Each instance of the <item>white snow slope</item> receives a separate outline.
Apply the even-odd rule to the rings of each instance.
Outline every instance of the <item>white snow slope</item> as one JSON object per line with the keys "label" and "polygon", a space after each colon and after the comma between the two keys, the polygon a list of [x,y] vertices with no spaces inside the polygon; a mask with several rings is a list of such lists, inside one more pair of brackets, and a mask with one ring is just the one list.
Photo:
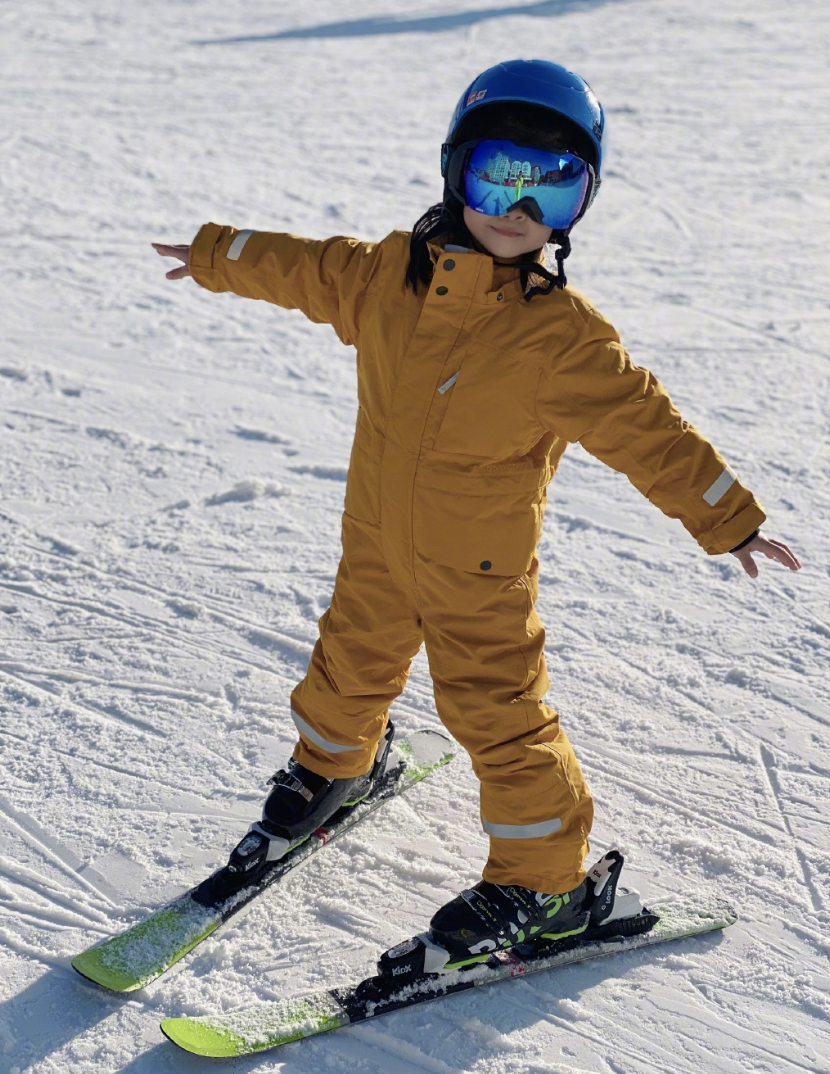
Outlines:
{"label": "white snow slope", "polygon": [[[282,998],[369,974],[379,950],[423,928],[434,908],[477,879],[485,851],[474,779],[465,757],[300,870],[223,937],[209,941],[167,978],[127,999],[109,996],[76,977],[69,959],[215,868],[258,812],[268,775],[286,759],[294,738],[286,701],[309,656],[339,558],[339,518],[355,411],[354,353],[300,315],[166,281],[150,240],[187,241],[208,218],[242,227],[376,238],[411,223],[440,195],[439,149],[454,102],[474,73],[500,59],[537,55],[562,61],[587,76],[608,109],[607,173],[600,199],[575,232],[569,276],[619,328],[636,362],[650,366],[768,508],[767,533],[791,543],[806,564],[798,576],[770,563],[752,583],[731,557],[709,557],[619,476],[573,448],[555,483],[541,551],[541,612],[547,624],[552,693],[597,797],[596,851],[618,843],[629,853],[629,879],[654,898],[682,889],[718,890],[740,906],[741,922],[725,934],[584,965],[405,1012],[219,1068],[245,1072],[709,1074],[830,1071],[830,586],[828,384],[830,372],[830,12],[823,2],[759,0],[318,0],[313,4],[190,0],[7,0],[0,8],[0,481],[0,1072],[193,1072],[208,1069],[161,1039],[159,1018]],[[438,726],[423,660],[395,711],[403,730]]]}

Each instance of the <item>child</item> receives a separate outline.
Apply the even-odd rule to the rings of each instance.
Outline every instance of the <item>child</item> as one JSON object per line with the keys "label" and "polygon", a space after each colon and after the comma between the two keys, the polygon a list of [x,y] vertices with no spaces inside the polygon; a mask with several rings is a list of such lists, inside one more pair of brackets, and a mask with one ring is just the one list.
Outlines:
{"label": "child", "polygon": [[[276,775],[255,840],[244,839],[231,858],[232,871],[272,860],[325,822],[337,809],[370,793],[391,739],[388,708],[404,688],[411,660],[425,642],[439,717],[470,755],[481,786],[481,818],[491,846],[481,882],[437,911],[429,936],[458,962],[511,943],[521,927],[553,938],[584,929],[589,891],[583,866],[593,814],[592,798],[556,712],[542,702],[548,687],[542,625],[535,610],[538,563],[535,554],[549,484],[567,444],[576,442],[631,480],[663,513],[680,520],[708,554],[734,553],[752,578],[756,551],[796,571],[800,565],[787,546],[759,535],[765,513],[711,445],[682,418],[655,377],[632,364],[613,327],[566,283],[563,263],[570,250],[569,233],[600,189],[604,112],[585,81],[557,64],[537,60],[500,63],[475,79],[455,109],[443,151],[444,198],[407,233],[395,232],[377,244],[339,237],[318,241],[206,224],[189,247],[156,245],[157,252],[186,262],[167,278],[193,277],[201,286],[300,309],[312,320],[331,323],[343,343],[356,345],[359,409],[346,493],[341,564],[307,674],[292,694],[292,716],[300,737],[288,768]],[[546,269],[541,250],[556,243],[556,274]]]}

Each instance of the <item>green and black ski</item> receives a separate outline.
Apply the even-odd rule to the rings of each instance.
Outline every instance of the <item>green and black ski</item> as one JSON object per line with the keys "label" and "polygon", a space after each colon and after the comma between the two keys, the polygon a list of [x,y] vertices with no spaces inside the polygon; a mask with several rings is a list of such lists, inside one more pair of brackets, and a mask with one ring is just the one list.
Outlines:
{"label": "green and black ski", "polygon": [[229,890],[227,868],[221,869],[195,887],[154,912],[129,929],[86,950],[73,960],[72,965],[84,977],[114,992],[129,992],[143,987],[155,980],[291,870],[327,844],[365,819],[388,800],[404,792],[449,762],[454,755],[454,747],[448,738],[434,731],[422,731],[393,744],[390,764],[370,795],[356,805],[342,809],[305,841],[271,864],[251,884]]}
{"label": "green and black ski", "polygon": [[[659,904],[623,921],[612,922],[523,954],[516,948],[496,951],[486,962],[448,973],[432,973],[402,981],[388,974],[372,977],[352,987],[335,988],[302,997],[211,1016],[167,1019],[160,1024],[163,1032],[174,1044],[194,1054],[209,1057],[230,1057],[248,1055],[431,1000],[540,971],[553,969],[588,959],[612,955],[722,929],[736,922],[737,915],[729,904],[716,897],[692,894]],[[425,938],[417,937],[389,953],[399,958],[408,944],[414,950]],[[616,927],[626,934],[611,935]]]}

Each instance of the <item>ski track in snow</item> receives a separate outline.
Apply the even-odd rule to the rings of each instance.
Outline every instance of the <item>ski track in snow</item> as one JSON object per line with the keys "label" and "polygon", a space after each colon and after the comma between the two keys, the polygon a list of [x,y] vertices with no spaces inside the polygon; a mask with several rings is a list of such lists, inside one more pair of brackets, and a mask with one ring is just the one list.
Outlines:
{"label": "ski track in snow", "polygon": [[[159,1018],[281,998],[365,976],[382,948],[422,929],[436,907],[477,878],[487,844],[477,822],[477,785],[465,756],[305,866],[149,989],[121,999],[103,994],[70,971],[71,956],[214,869],[258,811],[267,778],[292,748],[288,695],[305,667],[337,571],[339,523],[355,410],[353,353],[300,315],[167,283],[149,241],[187,241],[204,220],[319,236],[341,232],[373,239],[410,224],[440,195],[437,154],[456,95],[477,71],[512,54],[550,56],[585,74],[608,109],[608,151],[602,195],[575,233],[569,276],[617,326],[634,358],[660,375],[687,418],[706,432],[768,508],[769,530],[803,555],[798,577],[769,565],[752,584],[730,558],[709,558],[624,481],[578,449],[568,451],[553,487],[540,554],[540,611],[547,626],[552,693],[596,795],[595,848],[618,844],[628,853],[629,882],[654,898],[685,888],[716,888],[739,906],[742,920],[725,934],[579,966],[425,1006],[232,1064],[235,1071],[474,1074],[830,1074],[830,570],[829,145],[819,132],[830,103],[830,15],[818,4],[745,0],[470,0],[299,5],[19,0],[0,11],[0,198],[4,211],[0,305],[0,1074],[151,1074],[204,1069],[160,1039]],[[406,731],[438,726],[423,655],[395,711]]]}

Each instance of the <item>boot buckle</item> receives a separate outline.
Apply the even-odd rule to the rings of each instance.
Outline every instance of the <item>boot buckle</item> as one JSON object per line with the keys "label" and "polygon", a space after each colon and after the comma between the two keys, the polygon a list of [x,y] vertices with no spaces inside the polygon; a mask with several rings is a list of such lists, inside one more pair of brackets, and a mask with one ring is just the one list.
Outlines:
{"label": "boot buckle", "polygon": [[268,783],[275,786],[283,786],[301,795],[306,801],[311,802],[315,794],[305,786],[297,777],[290,773],[283,770],[274,775],[269,779]]}

